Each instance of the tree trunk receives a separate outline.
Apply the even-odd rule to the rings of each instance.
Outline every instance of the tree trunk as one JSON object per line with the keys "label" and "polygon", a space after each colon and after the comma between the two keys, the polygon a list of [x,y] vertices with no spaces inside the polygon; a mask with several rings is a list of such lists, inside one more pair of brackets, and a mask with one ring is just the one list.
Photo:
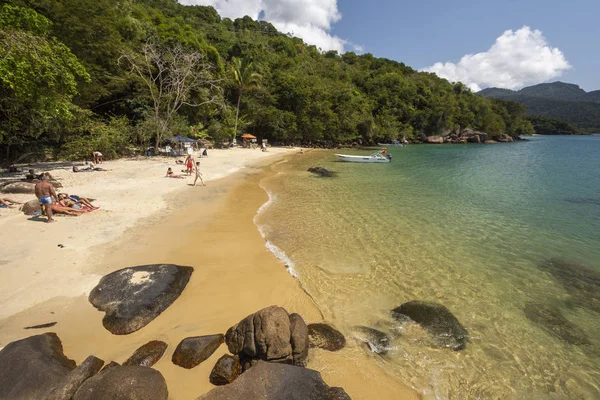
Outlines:
{"label": "tree trunk", "polygon": [[242,91],[240,88],[240,92],[239,94],[237,103],[236,116],[234,132],[233,141],[237,135],[237,130],[239,114],[240,104],[242,95]]}

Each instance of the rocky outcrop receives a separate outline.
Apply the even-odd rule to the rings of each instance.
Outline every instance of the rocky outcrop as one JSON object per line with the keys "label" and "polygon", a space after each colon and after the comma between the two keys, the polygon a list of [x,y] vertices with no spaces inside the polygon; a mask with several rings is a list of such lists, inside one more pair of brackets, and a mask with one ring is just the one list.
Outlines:
{"label": "rocky outcrop", "polygon": [[190,337],[182,340],[177,347],[172,357],[172,361],[174,364],[187,369],[190,369],[195,367],[210,357],[224,341],[224,337],[221,333],[216,335],[212,335],[196,337]]}
{"label": "rocky outcrop", "polygon": [[237,379],[241,372],[241,366],[240,361],[238,356],[224,355],[217,361],[209,377],[210,382],[214,385],[219,386],[225,385],[230,383]]}
{"label": "rocky outcrop", "polygon": [[310,167],[307,171],[319,176],[324,177],[333,177],[334,175],[334,173],[324,168],[320,167],[312,167],[311,169]]}
{"label": "rocky outcrop", "polygon": [[527,303],[524,309],[524,312],[527,318],[550,334],[570,344],[577,345],[585,345],[590,344],[590,339],[582,329],[566,319],[558,308],[538,303]]}
{"label": "rocky outcrop", "polygon": [[136,366],[115,366],[100,373],[85,381],[73,396],[73,400],[129,400],[136,399],[151,400],[168,400],[168,392],[165,380],[161,373],[151,368]]}
{"label": "rocky outcrop", "polygon": [[106,313],[103,322],[104,327],[113,334],[122,335],[137,331],[152,321],[172,304],[180,295],[186,286],[194,268],[167,264],[141,266],[123,269],[104,276],[96,287],[90,292],[89,300],[96,308]]}
{"label": "rocky outcrop", "polygon": [[159,341],[152,341],[148,343],[137,349],[134,353],[128,360],[123,363],[124,366],[137,366],[150,367],[160,360],[166,350],[168,346],[165,342]]}
{"label": "rocky outcrop", "polygon": [[464,349],[468,342],[468,332],[451,312],[444,306],[440,304],[432,302],[416,301],[413,301],[403,304],[392,311],[392,316],[398,320],[405,321],[406,317],[422,326],[433,336],[435,341],[440,347],[449,348],[456,351]]}
{"label": "rocky outcrop", "polygon": [[346,340],[343,334],[334,328],[327,324],[322,323],[308,324],[308,334],[311,346],[334,352],[340,350],[345,347]]}
{"label": "rocky outcrop", "polygon": [[276,400],[280,399],[299,400],[303,399],[320,400],[349,400],[350,398],[342,388],[330,387],[324,382],[318,372],[308,369],[289,365],[268,363],[260,361],[252,368],[243,374],[231,384],[213,389],[196,400]]}
{"label": "rocky outcrop", "polygon": [[41,213],[41,204],[38,199],[34,199],[29,201],[22,205],[20,209],[24,214],[28,215],[32,215],[36,213]]}
{"label": "rocky outcrop", "polygon": [[444,138],[441,136],[427,136],[425,139],[425,143],[434,144],[440,144],[444,143]]}
{"label": "rocky outcrop", "polygon": [[357,326],[352,328],[353,336],[367,345],[372,352],[383,355],[387,355],[390,344],[390,340],[387,334],[383,332],[376,329],[364,326]]}
{"label": "rocky outcrop", "polygon": [[44,399],[59,385],[76,366],[75,361],[68,359],[63,353],[62,344],[56,333],[45,333],[10,343],[0,351],[0,399],[18,400],[23,399]]}
{"label": "rocky outcrop", "polygon": [[98,373],[104,364],[104,361],[94,356],[90,356],[67,375],[58,385],[45,400],[71,400],[72,398],[83,383],[88,379]]}
{"label": "rocky outcrop", "polygon": [[107,364],[102,368],[101,372],[102,372],[113,367],[120,366],[120,364],[114,361],[111,361],[111,362]]}
{"label": "rocky outcrop", "polygon": [[260,360],[279,363],[288,363],[298,365],[305,365],[307,358],[307,350],[308,338],[306,325],[299,315],[292,317],[282,307],[272,306],[250,315],[228,330],[225,336],[225,341],[231,353],[240,357],[242,368],[245,371]]}
{"label": "rocky outcrop", "polygon": [[0,187],[0,191],[4,193],[17,194],[35,194],[35,183],[25,182],[11,182],[6,184],[5,184]]}
{"label": "rocky outcrop", "polygon": [[495,136],[494,139],[497,142],[514,142],[514,139],[510,136],[506,134],[500,134],[502,135]]}

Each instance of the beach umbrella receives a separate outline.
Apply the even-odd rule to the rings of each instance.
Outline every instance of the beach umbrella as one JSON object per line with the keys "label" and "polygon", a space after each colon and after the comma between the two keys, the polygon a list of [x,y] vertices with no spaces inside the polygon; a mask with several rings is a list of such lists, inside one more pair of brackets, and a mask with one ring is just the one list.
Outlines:
{"label": "beach umbrella", "polygon": [[249,134],[245,134],[241,136],[244,139],[255,139],[257,138],[253,135]]}

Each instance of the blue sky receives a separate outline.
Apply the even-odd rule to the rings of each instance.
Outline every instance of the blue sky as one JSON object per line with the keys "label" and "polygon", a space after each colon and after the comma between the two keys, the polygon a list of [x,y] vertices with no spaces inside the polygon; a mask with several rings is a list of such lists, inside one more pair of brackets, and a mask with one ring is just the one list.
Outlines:
{"label": "blue sky", "polygon": [[600,90],[600,0],[334,0],[178,0],[185,4],[212,5],[224,17],[236,18],[248,15],[255,19],[263,18],[285,33],[291,33],[324,50],[349,51],[362,48],[378,57],[384,57],[400,61],[416,69],[434,72],[452,81],[462,81],[474,90],[494,86],[518,89],[527,85],[558,80],[577,84],[589,91]]}
{"label": "blue sky", "polygon": [[419,70],[437,62],[458,61],[464,54],[485,52],[504,31],[509,29],[516,30],[524,26],[541,30],[549,45],[560,49],[573,68],[554,79],[578,84],[586,90],[600,90],[600,0],[506,0],[502,1],[476,0],[429,0],[411,1],[371,0],[367,2],[358,0],[340,0],[337,5],[343,18],[333,25],[332,34],[363,46],[366,51],[375,55],[400,61]]}

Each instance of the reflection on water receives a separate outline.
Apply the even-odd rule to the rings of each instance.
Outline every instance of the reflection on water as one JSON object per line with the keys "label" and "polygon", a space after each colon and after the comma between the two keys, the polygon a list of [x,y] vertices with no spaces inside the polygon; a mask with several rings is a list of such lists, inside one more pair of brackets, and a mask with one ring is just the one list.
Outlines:
{"label": "reflection on water", "polygon": [[[271,201],[255,218],[264,236],[297,275],[329,321],[349,335],[355,326],[368,326],[389,335],[389,353],[381,358],[387,372],[424,393],[427,398],[557,398],[543,396],[565,396],[569,398],[600,398],[600,313],[600,274],[600,210],[591,202],[564,199],[597,199],[600,192],[600,137],[561,138],[534,138],[529,142],[490,146],[414,146],[393,150],[393,163],[368,165],[335,162],[331,152],[314,152],[298,156],[276,167],[278,173],[260,183],[270,193]],[[456,352],[436,348],[426,331],[413,324],[400,324],[390,316],[390,310],[414,299],[441,303],[451,310],[468,331],[471,339],[465,350]],[[305,171],[318,166],[337,172],[334,178],[320,178]]]}

